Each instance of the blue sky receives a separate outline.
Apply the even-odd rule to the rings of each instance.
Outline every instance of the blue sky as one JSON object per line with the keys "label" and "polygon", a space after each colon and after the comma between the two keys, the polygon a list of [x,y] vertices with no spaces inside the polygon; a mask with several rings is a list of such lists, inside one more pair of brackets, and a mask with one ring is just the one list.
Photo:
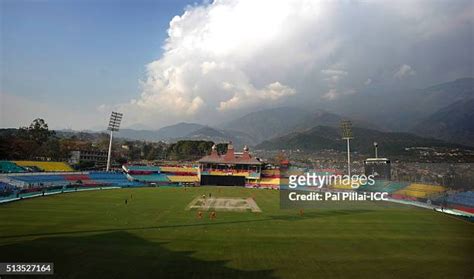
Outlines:
{"label": "blue sky", "polygon": [[173,16],[181,14],[186,6],[193,1],[117,1],[113,0],[97,1],[9,1],[1,0],[1,89],[3,93],[44,101],[51,104],[90,109],[95,108],[98,104],[116,102],[126,102],[140,94],[139,80],[144,76],[146,64],[162,56],[162,46],[167,36],[166,32]]}
{"label": "blue sky", "polygon": [[124,112],[123,127],[157,128],[183,121],[214,125],[256,110],[287,105],[324,108],[347,97],[370,91],[385,94],[408,88],[422,88],[460,78],[474,76],[474,0],[399,0],[333,0],[250,0],[188,1],[48,0],[26,1],[1,0],[0,127],[16,127],[29,124],[35,117],[43,117],[53,128],[96,129],[104,128],[111,110]]}

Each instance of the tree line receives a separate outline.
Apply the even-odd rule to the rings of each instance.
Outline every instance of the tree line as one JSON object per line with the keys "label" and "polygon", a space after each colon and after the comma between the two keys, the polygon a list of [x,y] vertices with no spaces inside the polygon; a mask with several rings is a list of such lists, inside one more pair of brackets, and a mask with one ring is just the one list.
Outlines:
{"label": "tree line", "polygon": [[[42,118],[36,118],[29,126],[21,127],[18,129],[4,129],[0,130],[0,159],[5,160],[39,160],[66,161],[69,159],[71,151],[78,150],[107,150],[109,142],[109,135],[105,133],[100,133],[94,134],[81,132],[77,133],[69,133],[61,131],[56,132],[49,129],[48,125]],[[113,158],[119,163],[125,163],[129,161],[147,160],[151,161],[160,160],[168,160],[187,161],[196,160],[210,153],[212,147],[215,142],[200,140],[182,140],[174,143],[156,142],[151,142],[135,140],[118,139],[114,139],[113,154]],[[220,154],[225,153],[227,149],[227,144],[217,144],[217,149]]]}

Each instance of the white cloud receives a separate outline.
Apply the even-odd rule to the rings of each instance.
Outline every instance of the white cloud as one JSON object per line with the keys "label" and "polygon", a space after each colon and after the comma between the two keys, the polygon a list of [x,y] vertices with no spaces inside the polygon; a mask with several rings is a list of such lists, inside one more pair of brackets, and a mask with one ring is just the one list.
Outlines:
{"label": "white cloud", "polygon": [[331,89],[322,95],[322,99],[330,101],[334,100],[343,96],[354,94],[356,93],[354,89],[350,89],[340,90],[333,88],[331,88]]}
{"label": "white cloud", "polygon": [[[170,23],[162,57],[148,64],[146,77],[142,82],[142,94],[127,104],[122,104],[117,107],[126,113],[125,120],[131,124],[135,122],[158,126],[184,120],[208,122],[225,119],[233,111],[243,112],[265,106],[285,103],[291,98],[305,100],[331,100],[343,95],[353,94],[376,79],[378,85],[387,81],[417,74],[417,78],[431,80],[443,75],[435,65],[445,51],[445,42],[458,41],[455,36],[465,38],[473,21],[465,12],[474,5],[469,1],[450,2],[414,1],[333,1],[298,0],[279,1],[267,0],[219,0],[212,3],[188,7],[182,15],[174,17]],[[426,64],[423,74],[416,73],[414,68]],[[418,45],[425,55],[418,55],[412,51]],[[452,65],[450,73],[455,72],[456,65]],[[402,65],[395,73],[391,70]]]}
{"label": "white cloud", "polygon": [[226,101],[221,102],[218,109],[222,111],[239,109],[247,107],[255,107],[253,106],[262,102],[267,102],[276,101],[282,98],[293,95],[295,94],[295,90],[286,86],[285,86],[278,82],[274,82],[266,86],[265,88],[258,90],[254,88],[244,88],[241,90],[235,88],[237,87],[227,84],[224,85],[224,89],[234,91],[233,97]]}
{"label": "white cloud", "polygon": [[404,64],[395,72],[394,77],[400,79],[407,76],[412,76],[416,74],[416,72],[410,65]]}
{"label": "white cloud", "polygon": [[338,93],[336,89],[333,88],[331,89],[323,95],[323,98],[329,100],[333,100],[337,98],[340,94]]}

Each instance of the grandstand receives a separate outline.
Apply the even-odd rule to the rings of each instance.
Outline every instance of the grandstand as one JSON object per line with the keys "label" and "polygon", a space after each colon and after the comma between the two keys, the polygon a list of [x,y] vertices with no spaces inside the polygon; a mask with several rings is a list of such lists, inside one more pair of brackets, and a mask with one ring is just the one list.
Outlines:
{"label": "grandstand", "polygon": [[7,196],[17,188],[15,186],[10,184],[6,182],[0,181],[0,199],[3,196]]}
{"label": "grandstand", "polygon": [[17,166],[21,166],[21,167],[34,170],[38,170],[48,172],[69,172],[74,171],[67,163],[61,162],[39,161],[13,161]]}
{"label": "grandstand", "polygon": [[95,186],[99,185],[104,186],[134,186],[139,184],[133,183],[127,180],[126,176],[121,173],[101,172],[72,172],[70,173],[31,173],[19,174],[7,176],[8,180],[20,182],[21,188],[59,186],[70,185]]}
{"label": "grandstand", "polygon": [[161,170],[160,168],[156,166],[142,165],[123,165],[122,168],[125,172],[126,173],[132,175],[147,175],[156,174],[161,172]]}
{"label": "grandstand", "polygon": [[409,198],[422,199],[426,199],[446,191],[446,188],[442,186],[433,185],[425,184],[414,183],[409,185],[409,186],[394,192],[392,196],[395,198],[402,198],[406,197]]}
{"label": "grandstand", "polygon": [[169,175],[167,176],[170,182],[175,183],[198,183],[199,181],[199,177],[196,175],[192,176],[182,175]]}
{"label": "grandstand", "polygon": [[375,180],[375,182],[372,186],[367,183],[363,185],[359,186],[358,191],[367,192],[382,192],[393,193],[408,186],[410,184],[407,182],[401,182],[382,180]]}
{"label": "grandstand", "polygon": [[331,188],[337,190],[355,190],[360,185],[355,185],[355,187],[351,187],[353,186],[349,183],[347,184],[341,183],[335,183],[328,186]]}
{"label": "grandstand", "polygon": [[186,166],[164,166],[124,165],[123,168],[126,173],[129,180],[143,182],[143,183],[161,185],[170,185],[179,186],[199,183],[198,168],[194,167]]}
{"label": "grandstand", "polygon": [[199,184],[200,180],[199,175],[199,169],[198,167],[183,165],[185,166],[181,166],[160,166],[161,174],[166,175],[170,183],[176,185],[194,185]]}
{"label": "grandstand", "polygon": [[197,167],[187,166],[160,166],[160,169],[162,173],[175,174],[175,175],[182,174],[197,175],[198,171],[198,169]]}
{"label": "grandstand", "polygon": [[25,169],[10,161],[0,161],[0,173],[14,173],[25,172]]}
{"label": "grandstand", "polygon": [[36,196],[46,194],[67,192],[70,191],[75,191],[86,188],[121,187],[126,187],[141,186],[142,183],[134,181],[129,181],[123,173],[103,172],[58,172],[54,173],[20,173],[4,175],[0,176],[0,201],[14,199]]}
{"label": "grandstand", "polygon": [[[279,177],[275,178],[269,177],[262,177],[259,182],[258,184],[258,188],[278,189],[279,189],[280,185],[280,179]],[[253,185],[246,185],[247,187]]]}
{"label": "grandstand", "polygon": [[474,192],[472,191],[469,191],[465,192],[461,192],[450,195],[446,198],[446,200],[448,207],[467,212],[474,213]]}
{"label": "grandstand", "polygon": [[133,175],[127,174],[127,176],[130,180],[135,181],[137,181],[147,183],[153,183],[158,184],[165,185],[169,184],[169,180],[167,176],[163,174],[158,174],[138,175]]}

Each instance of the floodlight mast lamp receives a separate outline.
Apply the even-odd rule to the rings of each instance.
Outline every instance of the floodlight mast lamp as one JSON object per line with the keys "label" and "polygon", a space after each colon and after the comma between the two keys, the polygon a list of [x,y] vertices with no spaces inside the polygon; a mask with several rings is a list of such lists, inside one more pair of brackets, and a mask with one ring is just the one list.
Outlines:
{"label": "floodlight mast lamp", "polygon": [[372,143],[374,144],[375,154],[375,158],[378,158],[378,143],[376,142]]}
{"label": "floodlight mast lamp", "polygon": [[349,176],[351,176],[351,169],[350,162],[351,164],[350,155],[350,140],[353,139],[352,129],[352,125],[351,121],[347,120],[343,120],[342,122],[341,120],[341,127],[342,139],[345,139],[347,142],[347,171]]}
{"label": "floodlight mast lamp", "polygon": [[122,113],[114,112],[112,112],[109,122],[108,129],[110,132],[110,137],[108,153],[107,164],[106,171],[110,171],[111,152],[112,148],[113,132],[115,131],[119,131],[120,126],[123,115]]}

